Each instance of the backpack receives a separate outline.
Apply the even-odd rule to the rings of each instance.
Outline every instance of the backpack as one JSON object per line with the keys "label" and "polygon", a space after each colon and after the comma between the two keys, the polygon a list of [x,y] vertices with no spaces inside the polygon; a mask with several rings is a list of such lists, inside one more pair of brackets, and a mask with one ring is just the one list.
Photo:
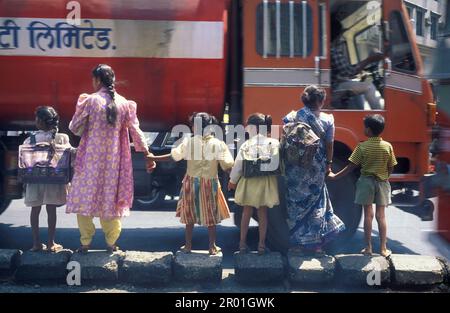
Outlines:
{"label": "backpack", "polygon": [[[266,176],[281,175],[282,171],[281,172],[279,152],[278,147],[274,152],[271,143],[270,143],[265,147],[267,151],[263,152],[256,147],[257,150],[256,155],[252,155],[248,150],[242,150],[243,158],[243,176],[246,178]],[[273,150],[274,154],[271,153]]]}
{"label": "backpack", "polygon": [[50,143],[44,142],[36,143],[36,137],[33,133],[30,138],[30,143],[21,145],[19,147],[18,165],[19,167],[18,174],[21,182],[27,184],[68,184],[72,177],[71,159],[72,155],[71,148],[55,144],[54,142]]}
{"label": "backpack", "polygon": [[317,151],[320,145],[320,138],[313,130],[309,124],[295,120],[296,121],[290,122],[283,126],[283,137],[281,143],[283,159],[286,163],[293,165],[305,167],[310,166]]}

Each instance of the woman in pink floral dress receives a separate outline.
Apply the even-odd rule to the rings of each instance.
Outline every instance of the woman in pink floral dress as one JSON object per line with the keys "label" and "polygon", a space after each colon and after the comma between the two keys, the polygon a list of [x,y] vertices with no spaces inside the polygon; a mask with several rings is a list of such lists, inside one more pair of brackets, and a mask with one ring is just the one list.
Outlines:
{"label": "woman in pink floral dress", "polygon": [[152,155],[149,152],[143,132],[139,129],[139,122],[136,115],[136,102],[128,100],[115,92],[114,84],[115,76],[112,68],[107,65],[100,64],[93,71],[93,86],[96,92],[92,94],[83,94],[79,97],[75,113],[69,126],[70,130],[81,138],[75,162],[75,172],[68,195],[66,213],[76,213],[81,237],[81,245],[80,252],[87,252],[95,232],[93,217],[99,217],[109,251],[119,250],[116,244],[121,232],[121,217],[128,216],[133,200],[133,186],[132,163],[129,137],[130,133],[137,151],[145,153],[147,160],[147,168],[150,172],[156,164],[147,158]]}

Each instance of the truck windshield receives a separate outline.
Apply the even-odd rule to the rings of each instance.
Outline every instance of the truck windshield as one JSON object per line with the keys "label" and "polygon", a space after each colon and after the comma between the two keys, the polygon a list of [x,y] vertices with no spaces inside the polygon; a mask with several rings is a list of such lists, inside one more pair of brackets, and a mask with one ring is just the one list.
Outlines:
{"label": "truck windshield", "polygon": [[378,25],[374,25],[368,28],[367,28],[355,36],[355,45],[358,58],[359,61],[365,60],[367,58],[375,51],[382,51],[382,33]]}
{"label": "truck windshield", "polygon": [[403,72],[413,73],[416,72],[416,64],[414,59],[412,50],[402,18],[400,12],[392,12],[389,19],[390,39],[390,56],[394,69]]}

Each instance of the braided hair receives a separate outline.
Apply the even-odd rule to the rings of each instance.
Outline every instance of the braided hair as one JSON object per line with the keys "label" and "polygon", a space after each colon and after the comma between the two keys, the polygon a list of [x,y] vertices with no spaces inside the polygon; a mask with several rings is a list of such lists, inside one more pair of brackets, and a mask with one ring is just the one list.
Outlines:
{"label": "braided hair", "polygon": [[35,113],[36,117],[43,122],[46,128],[46,130],[51,130],[52,134],[54,140],[58,131],[59,123],[59,115],[53,107],[49,106],[40,106],[36,109]]}
{"label": "braided hair", "polygon": [[107,90],[110,97],[111,97],[111,101],[108,105],[106,109],[106,115],[107,121],[110,125],[114,125],[117,120],[117,106],[115,102],[115,75],[113,69],[109,66],[105,64],[98,64],[94,69],[92,73],[95,78],[99,79],[101,83]]}

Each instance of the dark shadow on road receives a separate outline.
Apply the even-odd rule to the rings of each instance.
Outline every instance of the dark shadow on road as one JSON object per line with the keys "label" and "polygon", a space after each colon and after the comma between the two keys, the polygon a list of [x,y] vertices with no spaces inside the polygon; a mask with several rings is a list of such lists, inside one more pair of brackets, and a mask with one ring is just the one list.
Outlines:
{"label": "dark shadow on road", "polygon": [[[327,250],[329,253],[334,255],[339,254],[359,254],[364,247],[364,231],[359,228],[355,233],[353,237],[343,244],[339,239],[336,243],[332,243]],[[412,254],[416,255],[419,254],[415,252],[406,247],[399,241],[388,238],[387,246],[396,254]],[[374,253],[379,253],[380,249],[379,237],[377,231],[372,231],[372,239],[373,249]]]}

